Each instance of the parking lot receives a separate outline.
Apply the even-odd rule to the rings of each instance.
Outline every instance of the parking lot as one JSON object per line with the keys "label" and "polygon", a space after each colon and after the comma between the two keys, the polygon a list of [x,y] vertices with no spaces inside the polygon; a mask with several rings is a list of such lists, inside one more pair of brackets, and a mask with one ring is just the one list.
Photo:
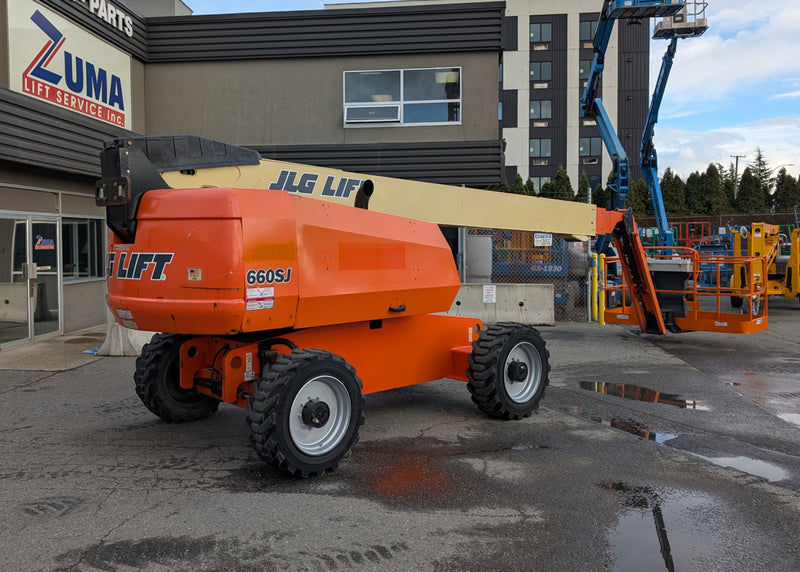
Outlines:
{"label": "parking lot", "polygon": [[487,418],[471,402],[464,383],[447,380],[368,396],[360,441],[337,472],[309,480],[288,479],[263,464],[249,445],[244,410],[225,405],[207,421],[176,425],[165,424],[142,407],[133,389],[134,358],[96,357],[81,351],[98,346],[103,334],[91,332],[0,352],[0,393],[4,409],[0,424],[0,568],[7,570],[663,570],[800,570],[800,306],[797,301],[770,300],[770,329],[750,336],[690,333],[662,337],[637,335],[621,327],[569,322],[541,329],[551,355],[551,382],[538,413],[523,421],[505,422]]}

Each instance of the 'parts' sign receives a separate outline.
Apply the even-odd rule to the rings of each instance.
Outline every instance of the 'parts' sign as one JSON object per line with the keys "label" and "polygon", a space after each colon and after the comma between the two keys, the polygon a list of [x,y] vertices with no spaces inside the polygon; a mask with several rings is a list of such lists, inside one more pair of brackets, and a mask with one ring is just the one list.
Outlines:
{"label": "'parts' sign", "polygon": [[9,8],[11,89],[96,119],[130,129],[130,57],[68,21],[29,0],[20,0]]}
{"label": "'parts' sign", "polygon": [[134,33],[133,22],[132,18],[124,11],[119,7],[110,1],[104,0],[73,0],[82,5],[91,13],[111,26],[129,37],[133,37]]}

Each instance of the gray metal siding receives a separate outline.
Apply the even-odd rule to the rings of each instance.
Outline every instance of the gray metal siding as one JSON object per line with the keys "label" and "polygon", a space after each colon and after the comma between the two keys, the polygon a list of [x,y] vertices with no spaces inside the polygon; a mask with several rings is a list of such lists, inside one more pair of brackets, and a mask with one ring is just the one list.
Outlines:
{"label": "gray metal siding", "polygon": [[504,169],[504,178],[505,176],[504,184],[510,185],[514,183],[518,170],[516,166],[506,166]]}
{"label": "gray metal siding", "polygon": [[315,145],[276,146],[248,145],[266,158],[339,169],[355,172],[413,180],[474,187],[487,187],[500,185],[503,173],[503,160],[502,143],[498,141],[473,141],[469,142],[426,142],[383,144]]}
{"label": "gray metal siding", "polygon": [[154,18],[148,19],[148,54],[150,62],[171,62],[262,59],[410,53],[429,53],[502,50],[503,2],[451,5],[409,6],[391,8],[351,9]]}
{"label": "gray metal siding", "polygon": [[546,166],[533,164],[538,158],[529,158],[529,164],[531,176],[539,177],[544,176],[555,177],[558,166],[567,166],[567,93],[566,89],[568,74],[575,72],[567,67],[567,16],[563,14],[542,16],[530,16],[530,23],[552,23],[552,38],[550,49],[541,51],[531,49],[530,54],[531,61],[552,61],[552,78],[547,89],[530,89],[530,100],[550,99],[552,103],[552,118],[548,120],[548,127],[533,127],[533,120],[530,120],[530,139],[551,138],[551,155]]}
{"label": "gray metal siding", "polygon": [[518,16],[508,16],[504,18],[503,29],[503,50],[508,51],[518,51]]}
{"label": "gray metal siding", "polygon": [[629,157],[631,184],[641,177],[639,150],[649,107],[649,26],[623,25],[619,29],[618,131],[622,145]]}
{"label": "gray metal siding", "polygon": [[501,127],[508,128],[514,128],[518,127],[518,90],[502,90],[500,94],[502,106],[502,116]]}
{"label": "gray metal siding", "polygon": [[0,161],[7,161],[83,175],[100,176],[100,153],[104,139],[127,135],[129,131],[103,123],[11,91],[0,89]]}
{"label": "gray metal siding", "polygon": [[[120,6],[132,20],[134,33],[132,38],[116,29],[90,12],[84,3],[73,0],[37,0],[42,4],[55,11],[106,41],[141,60],[147,60],[147,35],[146,20],[120,2]],[[13,0],[8,1],[13,4]]]}

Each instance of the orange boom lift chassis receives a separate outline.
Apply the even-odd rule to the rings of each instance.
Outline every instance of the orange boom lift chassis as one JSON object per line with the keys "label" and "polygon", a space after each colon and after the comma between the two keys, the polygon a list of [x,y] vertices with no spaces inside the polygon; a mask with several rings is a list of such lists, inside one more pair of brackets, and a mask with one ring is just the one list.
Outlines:
{"label": "orange boom lift chassis", "polygon": [[[204,139],[184,137],[171,142],[168,138],[131,138],[108,141],[102,154],[103,177],[96,186],[97,205],[106,207],[111,236],[108,248],[108,304],[116,320],[125,327],[158,332],[136,360],[135,388],[145,406],[168,423],[207,418],[223,401],[246,408],[251,441],[260,458],[295,476],[308,477],[335,468],[356,441],[363,422],[364,394],[446,378],[466,381],[473,400],[486,414],[507,420],[528,417],[538,405],[548,383],[549,355],[537,330],[513,322],[484,326],[479,319],[435,314],[449,309],[461,285],[449,245],[436,224],[367,210],[373,185],[368,179],[359,187],[354,207],[311,199],[281,190],[214,188],[169,189],[160,172],[258,163],[259,155],[253,151]],[[175,150],[188,141],[194,153],[182,153]]]}

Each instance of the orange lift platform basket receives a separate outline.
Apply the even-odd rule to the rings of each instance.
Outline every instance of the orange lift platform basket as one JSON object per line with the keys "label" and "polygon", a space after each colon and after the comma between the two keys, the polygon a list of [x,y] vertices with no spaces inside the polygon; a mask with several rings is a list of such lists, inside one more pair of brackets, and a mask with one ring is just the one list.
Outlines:
{"label": "orange lift platform basket", "polygon": [[[700,331],[747,334],[764,330],[768,327],[766,286],[756,278],[764,273],[768,264],[764,257],[732,257],[699,252],[687,247],[643,247],[631,212],[607,211],[598,215],[598,232],[611,233],[618,256],[605,257],[603,272],[603,295],[606,301],[603,317],[607,323],[638,325],[643,333],[664,334],[668,331],[677,332]],[[727,282],[725,268],[735,264],[749,278],[743,286],[733,286]],[[730,300],[745,300],[740,308],[732,307]]]}

